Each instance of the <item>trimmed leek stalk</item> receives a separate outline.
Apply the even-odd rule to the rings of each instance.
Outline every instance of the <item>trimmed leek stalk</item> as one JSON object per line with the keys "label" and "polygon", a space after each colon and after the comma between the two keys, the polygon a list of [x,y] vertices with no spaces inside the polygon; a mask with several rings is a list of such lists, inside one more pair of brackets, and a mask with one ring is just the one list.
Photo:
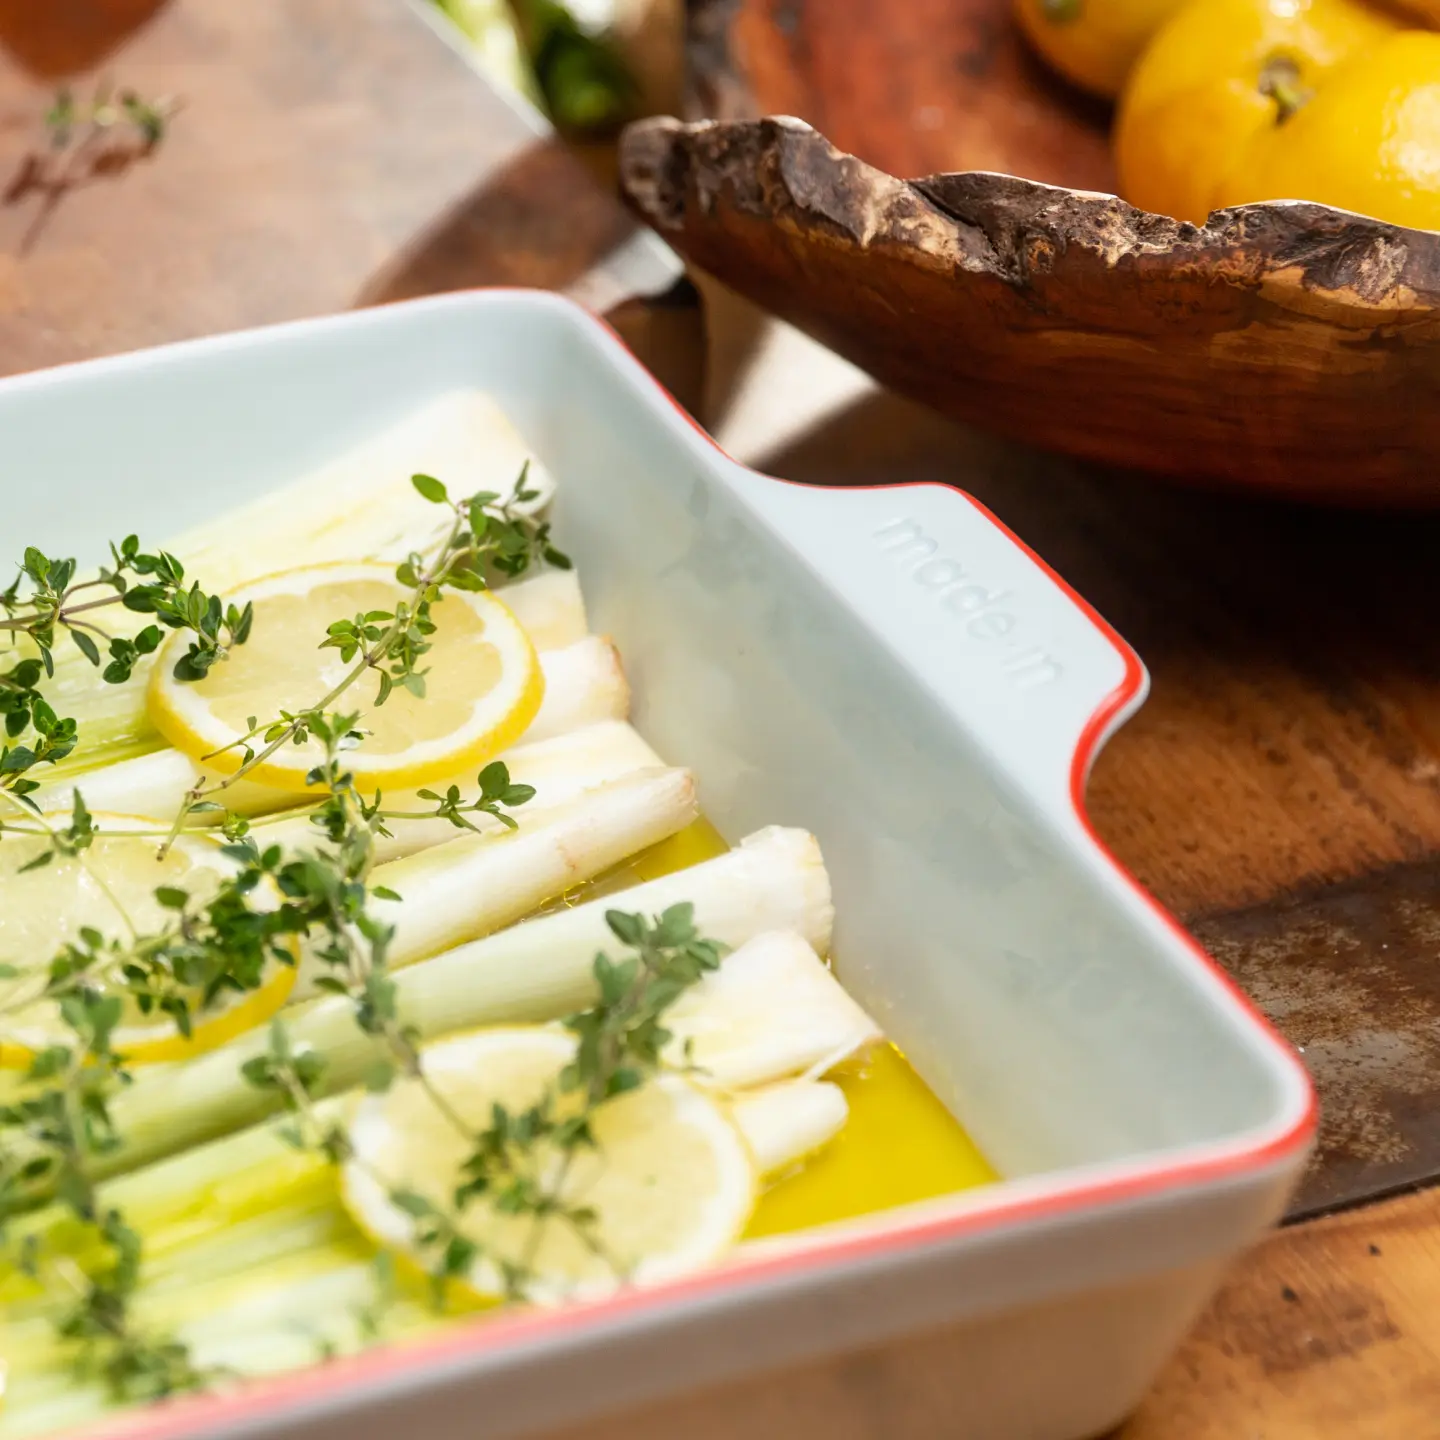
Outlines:
{"label": "trimmed leek stalk", "polygon": [[[146,755],[163,747],[163,741],[150,722],[146,710],[146,685],[151,658],[142,658],[129,682],[119,685],[98,685],[95,670],[66,644],[57,651],[56,679],[47,683],[46,693],[60,714],[77,719],[82,742],[73,755],[55,767],[54,775],[70,777]],[[578,581],[573,571],[546,571],[503,587],[501,594],[542,654],[564,650],[585,639],[586,617]],[[147,618],[120,611],[127,619],[110,625],[117,633]]]}
{"label": "trimmed leek stalk", "polygon": [[[150,818],[167,825],[183,803],[185,793],[206,778],[207,770],[181,751],[166,747],[46,784],[32,798],[47,810],[67,810],[78,792],[92,812]],[[292,805],[296,796],[245,780],[236,781],[225,793],[225,804],[238,813],[255,817]],[[197,823],[206,818],[217,821],[221,816],[195,817]]]}
{"label": "trimmed leek stalk", "polygon": [[[322,1210],[337,1198],[336,1176],[330,1164],[313,1151],[298,1151],[280,1137],[278,1126],[264,1122],[107,1181],[101,1197],[146,1236],[146,1280],[158,1282],[183,1271],[187,1255],[206,1241],[244,1240],[243,1227],[258,1225],[282,1209],[294,1215]],[[742,1091],[730,1102],[731,1114],[749,1144],[758,1169],[766,1176],[780,1173],[833,1138],[848,1118],[848,1105],[840,1088],[828,1081],[787,1080]],[[69,1210],[53,1204],[12,1222],[14,1238],[45,1234],[48,1249],[87,1263],[102,1257],[91,1229],[77,1225]],[[20,1314],[39,1297],[35,1281],[12,1270],[0,1288],[8,1313]],[[346,1119],[354,1094],[318,1102],[315,1116],[322,1126]],[[776,1010],[771,1025],[784,1026],[788,1017]],[[254,1256],[238,1257],[248,1265]]]}
{"label": "trimmed leek stalk", "polygon": [[[750,1147],[757,1169],[767,1176],[780,1175],[824,1146],[839,1133],[848,1119],[849,1109],[844,1092],[835,1083],[799,1078],[741,1092],[731,1103],[731,1114]],[[776,1018],[787,1013],[777,1007]]]}
{"label": "trimmed leek stalk", "polygon": [[[591,789],[645,769],[664,768],[658,756],[627,722],[615,719],[539,742],[522,744],[500,757],[509,767],[512,781],[533,786],[537,794],[518,815],[522,830],[532,824],[537,817]],[[413,819],[393,818],[386,822],[392,834],[375,838],[376,863],[382,865],[454,840],[463,833],[447,820],[436,818]],[[306,815],[277,820],[263,828],[264,839],[291,846],[313,845],[318,838]],[[414,790],[385,792],[386,807],[398,810],[431,808]],[[469,796],[476,792],[476,775],[468,772],[425,787],[441,793],[452,783]],[[500,822],[480,813],[467,817],[485,832],[500,826]]]}
{"label": "trimmed leek stalk", "polygon": [[[570,734],[609,721],[624,720],[630,696],[614,648],[605,641],[591,638],[560,650],[541,653],[547,695],[521,746],[504,757],[514,768],[534,757],[541,774],[568,768],[562,752],[548,757],[540,748],[542,741],[558,742]],[[92,812],[152,817],[168,823],[182,803],[185,794],[205,777],[206,768],[179,750],[166,748],[42,786],[34,798],[46,809],[68,809],[77,789]],[[260,817],[294,807],[302,797],[243,779],[225,791],[225,804],[237,813]],[[476,789],[474,769],[424,787],[444,791],[452,782],[468,795]],[[427,808],[412,790],[387,795],[396,809]],[[292,842],[308,835],[308,826],[301,815],[286,831]],[[397,842],[387,859],[427,842]],[[518,782],[537,784],[517,771],[511,777]],[[598,737],[611,747],[619,744],[615,737]],[[582,755],[575,755],[576,768],[586,763]]]}
{"label": "trimmed leek stalk", "polygon": [[588,633],[588,621],[577,574],[574,570],[551,569],[505,585],[497,591],[531,639],[536,649],[541,652],[563,649],[584,639]]}
{"label": "trimmed leek stalk", "polygon": [[[604,913],[617,905],[654,915],[674,903],[692,901],[700,932],[734,947],[771,930],[794,930],[822,954],[829,946],[834,916],[829,881],[816,839],[803,831],[770,826],[725,855],[611,896],[533,919],[404,969],[395,978],[399,1016],[426,1040],[486,1024],[548,1020],[583,1007],[594,1000],[593,960],[597,952],[614,945]],[[277,1097],[247,1085],[239,1073],[240,1064],[267,1049],[268,1035],[252,1033],[183,1065],[147,1067],[112,1104],[113,1119],[126,1145],[97,1161],[100,1174],[120,1173],[253,1123],[273,1111]],[[375,1044],[357,1029],[348,999],[328,996],[295,1008],[286,1021],[292,1045],[311,1047],[327,1056],[326,1085],[331,1093],[358,1085],[376,1058]]]}
{"label": "trimmed leek stalk", "polygon": [[[667,1014],[665,1026],[675,1034],[668,1057],[674,1065],[683,1063],[687,1053],[702,1083],[727,1090],[760,1084],[780,1076],[804,1073],[819,1075],[882,1038],[879,1027],[852,998],[803,937],[788,931],[758,935],[726,957],[721,966],[681,996]],[[776,1013],[787,1017],[783,1027],[773,1023]]]}
{"label": "trimmed leek stalk", "polygon": [[484,490],[510,496],[523,465],[530,460],[528,487],[538,492],[537,499],[522,508],[535,512],[553,497],[554,483],[491,395],[460,389],[442,396],[358,444],[318,470],[176,538],[171,547],[211,590],[231,590],[264,574],[303,565],[368,557],[399,560],[437,535],[444,515],[412,490],[409,476],[418,471],[438,477],[456,497]]}
{"label": "trimmed leek stalk", "polygon": [[631,694],[618,651],[611,641],[603,637],[589,636],[563,649],[546,652],[542,657],[546,689],[540,711],[523,737],[528,743],[546,739],[608,720],[627,718],[630,708]]}
{"label": "trimmed leek stalk", "polygon": [[373,898],[370,912],[396,929],[388,957],[393,968],[402,967],[504,928],[636,853],[672,836],[699,818],[693,777],[681,768],[640,772],[585,791],[549,813],[532,816],[521,829],[460,836],[416,854],[375,868],[371,886],[398,892],[400,901]]}
{"label": "trimmed leek stalk", "polygon": [[[193,1150],[105,1184],[102,1199],[124,1213],[146,1236],[145,1282],[136,1306],[141,1322],[178,1333],[201,1365],[227,1366],[251,1376],[307,1366],[323,1352],[349,1352],[365,1346],[358,1318],[379,1299],[369,1243],[350,1223],[340,1202],[334,1169],[317,1156],[293,1150],[266,1124]],[[55,1341],[49,1308],[56,1302],[16,1274],[0,1292],[9,1310],[4,1349],[11,1371],[6,1435],[27,1435],[82,1423],[109,1408],[100,1387],[78,1380]],[[848,1116],[844,1095],[834,1084],[792,1080],[745,1093],[736,1099],[731,1112],[766,1180],[781,1177],[836,1134]],[[442,1323],[413,1287],[406,1286],[387,1303],[383,1338],[394,1341]],[[17,1222],[15,1235],[38,1234],[83,1261],[103,1258],[74,1242],[80,1233],[65,1212],[53,1207]],[[344,1099],[321,1103],[322,1112],[340,1114]]]}

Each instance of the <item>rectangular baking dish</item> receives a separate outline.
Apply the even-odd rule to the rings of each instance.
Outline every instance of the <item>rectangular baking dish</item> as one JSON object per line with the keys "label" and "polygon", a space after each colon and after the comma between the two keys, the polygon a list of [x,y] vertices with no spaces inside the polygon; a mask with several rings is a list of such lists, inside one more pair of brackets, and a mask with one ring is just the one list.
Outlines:
{"label": "rectangular baking dish", "polygon": [[496,394],[559,483],[556,532],[579,565],[596,628],[618,638],[636,691],[636,725],[668,760],[696,770],[705,811],[731,840],[769,822],[808,827],[818,835],[835,881],[840,973],[1007,1178],[994,1187],[747,1250],[726,1266],[676,1284],[585,1306],[461,1325],[425,1342],[121,1419],[105,1432],[159,1437],[507,1440],[737,1377],[881,1344],[943,1342],[966,1440],[1074,1440],[1099,1433],[1129,1412],[1212,1291],[1226,1262],[1279,1216],[1312,1141],[1314,1098],[1297,1057],[1101,847],[1082,809],[1086,771],[1106,736],[1141,703],[1147,682],[1139,660],[1092,610],[973,500],[939,485],[837,492],[787,484],[740,468],[697,431],[601,323],[551,294],[499,291],[450,296],[194,342],[0,382],[0,442],[10,550],[26,540],[92,561],[112,534],[169,534],[319,464],[446,390],[476,386]]}

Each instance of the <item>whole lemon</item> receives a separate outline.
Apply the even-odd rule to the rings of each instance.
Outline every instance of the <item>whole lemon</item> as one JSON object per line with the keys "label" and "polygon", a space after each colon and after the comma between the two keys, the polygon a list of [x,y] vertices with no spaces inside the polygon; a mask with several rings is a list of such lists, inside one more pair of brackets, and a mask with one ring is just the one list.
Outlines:
{"label": "whole lemon", "polygon": [[[1362,57],[1401,32],[1401,21],[1351,0],[1190,0],[1159,31],[1132,72],[1121,99],[1115,131],[1115,152],[1122,192],[1134,205],[1201,224],[1224,196],[1234,199],[1229,180],[1243,178],[1272,145],[1277,152],[1293,143],[1300,114],[1323,94],[1331,77],[1353,58]],[[1246,198],[1323,198],[1317,195],[1251,193]]]}
{"label": "whole lemon", "polygon": [[1015,0],[1015,13],[1022,29],[1041,55],[1061,74],[1081,87],[1108,99],[1118,95],[1130,70],[1149,39],[1184,0]]}
{"label": "whole lemon", "polygon": [[1333,70],[1282,124],[1270,126],[1254,139],[1216,189],[1215,200],[1221,206],[1278,198],[1313,200],[1399,225],[1440,231],[1440,32],[1410,31],[1394,35]]}

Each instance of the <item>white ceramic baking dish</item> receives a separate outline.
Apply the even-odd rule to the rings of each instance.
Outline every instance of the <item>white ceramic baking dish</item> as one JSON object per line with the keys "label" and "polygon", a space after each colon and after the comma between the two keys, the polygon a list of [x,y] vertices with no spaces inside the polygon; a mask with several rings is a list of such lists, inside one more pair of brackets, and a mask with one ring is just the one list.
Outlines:
{"label": "white ceramic baking dish", "polygon": [[1312,1139],[1314,1100],[1299,1062],[1168,917],[1114,864],[1088,826],[1081,799],[1088,766],[1107,735],[1142,701],[1146,680],[1137,658],[1084,602],[972,500],[940,486],[835,492],[789,485],[739,468],[696,431],[604,326],[567,302],[539,293],[493,292],[451,296],[187,344],[16,378],[0,384],[0,460],[10,549],[25,539],[94,558],[103,539],[132,528],[169,533],[326,459],[446,389],[475,385],[496,393],[561,484],[556,527],[583,574],[596,625],[619,638],[637,693],[637,725],[665,756],[696,769],[707,814],[732,838],[771,821],[812,828],[834,874],[841,974],[1008,1178],[994,1187],[760,1249],[688,1281],[583,1307],[460,1326],[426,1342],[120,1421],[119,1431],[157,1437],[504,1440],[692,1387],[946,1327],[966,1440],[1064,1440],[1098,1433],[1129,1412],[1212,1290],[1227,1260],[1278,1216]]}

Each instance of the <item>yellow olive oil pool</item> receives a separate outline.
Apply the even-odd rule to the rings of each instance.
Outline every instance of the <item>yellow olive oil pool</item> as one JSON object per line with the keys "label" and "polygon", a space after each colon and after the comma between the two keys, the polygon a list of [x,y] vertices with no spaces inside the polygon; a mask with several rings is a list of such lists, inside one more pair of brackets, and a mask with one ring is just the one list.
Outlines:
{"label": "yellow olive oil pool", "polygon": [[[847,1219],[988,1184],[998,1178],[975,1144],[893,1045],[881,1045],[863,1059],[849,1063],[830,1076],[845,1092],[851,1115],[841,1134],[821,1151],[769,1185],[746,1232],[752,1238],[775,1235]],[[641,854],[596,885],[584,888],[577,899],[668,875],[723,853],[728,847],[714,827],[703,819],[669,840]]]}

